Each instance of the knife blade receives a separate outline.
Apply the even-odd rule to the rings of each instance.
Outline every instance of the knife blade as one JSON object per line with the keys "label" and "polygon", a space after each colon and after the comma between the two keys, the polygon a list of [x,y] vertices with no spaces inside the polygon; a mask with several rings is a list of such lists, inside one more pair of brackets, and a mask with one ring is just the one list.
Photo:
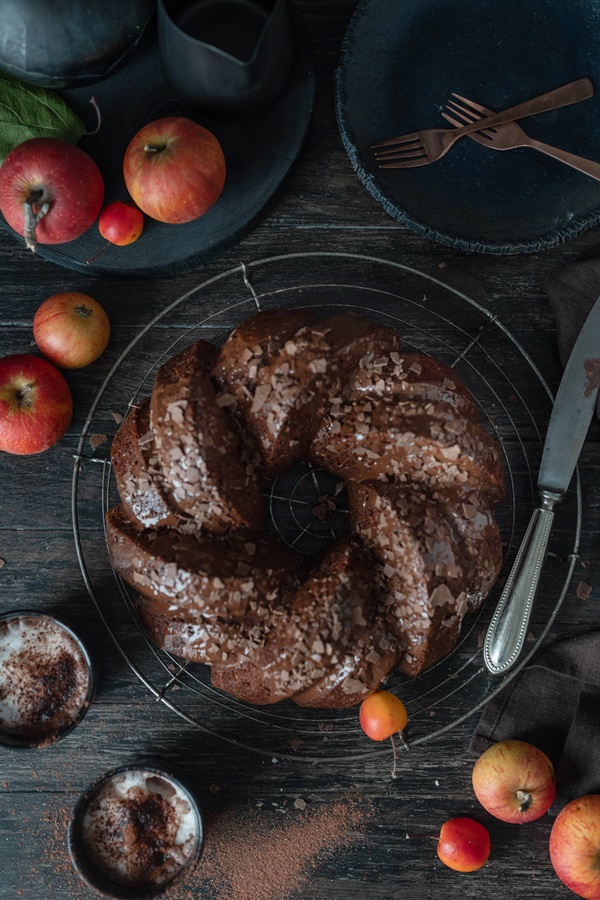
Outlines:
{"label": "knife blade", "polygon": [[483,654],[485,665],[492,674],[504,674],[515,664],[523,648],[528,625],[547,549],[554,517],[554,507],[561,501],[569,486],[593,415],[600,385],[600,297],[598,297],[582,328],[565,368],[549,421],[538,478],[540,503],[533,513],[484,639]]}

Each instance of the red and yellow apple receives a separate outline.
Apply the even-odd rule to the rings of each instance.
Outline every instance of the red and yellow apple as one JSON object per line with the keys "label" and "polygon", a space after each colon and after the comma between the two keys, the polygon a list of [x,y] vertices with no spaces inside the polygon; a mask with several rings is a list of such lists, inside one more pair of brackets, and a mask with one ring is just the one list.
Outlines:
{"label": "red and yellow apple", "polygon": [[535,820],[547,812],[556,795],[555,769],[546,754],[532,744],[518,740],[506,740],[494,744],[485,751],[477,761],[472,772],[472,782],[475,793],[482,806],[491,814],[502,821],[521,824]]}
{"label": "red and yellow apple", "polygon": [[82,235],[97,218],[103,203],[104,185],[101,173],[92,158],[78,147],[59,138],[33,138],[18,145],[9,152],[0,169],[0,209],[10,227],[25,238],[28,247],[35,251],[37,244],[57,244],[71,241]]}
{"label": "red and yellow apple", "polygon": [[210,131],[193,121],[182,117],[166,117],[144,126],[132,139],[125,153],[123,165],[125,184],[134,202],[147,215],[161,222],[173,224],[187,223],[203,215],[214,205],[221,193],[225,182],[226,166],[224,155],[218,140]]}
{"label": "red and yellow apple", "polygon": [[142,211],[131,204],[120,201],[113,201],[102,210],[98,223],[100,234],[108,241],[118,246],[126,246],[136,241],[141,235],[144,224],[144,219]]}
{"label": "red and yellow apple", "polygon": [[491,848],[490,836],[486,828],[478,822],[468,817],[459,817],[447,821],[441,828],[437,849],[437,855],[444,864],[455,871],[464,872],[471,872],[480,869],[486,862],[490,854]]}
{"label": "red and yellow apple", "polygon": [[96,360],[106,348],[110,334],[110,324],[107,314],[98,302],[86,294],[75,292],[64,292],[53,295],[43,302],[35,314],[33,325],[34,339],[40,351],[55,364],[65,368],[81,368]]}
{"label": "red and yellow apple", "polygon": [[583,796],[568,803],[560,812],[555,821],[551,832],[549,846],[551,861],[559,878],[571,891],[587,900],[600,900],[600,794]]}
{"label": "red and yellow apple", "polygon": [[34,454],[47,449],[56,443],[66,432],[72,418],[72,397],[68,386],[62,374],[47,360],[30,354],[14,354],[0,359],[0,450],[15,454]]}

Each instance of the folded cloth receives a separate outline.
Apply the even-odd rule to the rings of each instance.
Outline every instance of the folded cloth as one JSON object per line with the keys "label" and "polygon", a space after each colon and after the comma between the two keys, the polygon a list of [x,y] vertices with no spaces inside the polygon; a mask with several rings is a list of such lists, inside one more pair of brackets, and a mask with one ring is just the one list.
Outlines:
{"label": "folded cloth", "polygon": [[[546,278],[543,285],[549,299],[557,330],[557,339],[561,364],[565,366],[575,342],[586,319],[600,293],[600,257],[571,263]],[[600,396],[596,410],[600,417]]]}
{"label": "folded cloth", "polygon": [[552,761],[556,771],[557,796],[549,814],[556,815],[568,801],[592,793],[600,793],[600,633],[599,629],[557,642],[532,662],[486,705],[470,742],[469,750],[478,756],[496,741],[511,739],[527,741],[545,752]]}

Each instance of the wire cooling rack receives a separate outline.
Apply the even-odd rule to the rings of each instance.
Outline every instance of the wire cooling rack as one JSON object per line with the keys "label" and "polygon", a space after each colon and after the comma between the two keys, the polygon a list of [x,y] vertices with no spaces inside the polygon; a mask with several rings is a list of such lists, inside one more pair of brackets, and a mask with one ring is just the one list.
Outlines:
{"label": "wire cooling rack", "polygon": [[[490,676],[482,662],[481,642],[536,500],[536,476],[553,399],[536,366],[499,318],[465,295],[408,266],[364,255],[317,252],[282,255],[242,264],[204,282],[174,301],[136,336],[112,368],[92,404],[81,435],[73,473],[72,510],[76,549],[87,589],[126,664],[148,689],[148,702],[159,702],[201,731],[216,735],[238,747],[275,757],[315,762],[365,757],[388,751],[369,741],[359,728],[357,710],[309,710],[288,702],[258,708],[224,694],[211,685],[208,667],[186,662],[159,649],[147,636],[134,608],[129,590],[109,564],[104,531],[104,513],[119,501],[110,464],[109,444],[94,451],[89,438],[95,433],[115,433],[118,418],[150,391],[157,368],[171,355],[200,337],[222,345],[232,328],[259,309],[313,307],[324,315],[351,309],[399,332],[404,349],[429,353],[454,367],[481,407],[483,423],[497,438],[503,450],[507,480],[507,501],[496,511],[504,547],[504,565],[499,581],[479,612],[464,619],[461,635],[452,654],[413,680],[397,672],[390,677],[386,687],[401,696],[409,712],[408,745],[431,741],[478,711],[519,672],[543,642],[562,603],[576,562],[581,526],[581,500],[578,474],[559,511],[526,646],[521,662],[502,678]],[[304,463],[275,480],[266,490],[268,529],[281,540],[305,553],[314,553],[347,529],[345,485],[327,472]]]}

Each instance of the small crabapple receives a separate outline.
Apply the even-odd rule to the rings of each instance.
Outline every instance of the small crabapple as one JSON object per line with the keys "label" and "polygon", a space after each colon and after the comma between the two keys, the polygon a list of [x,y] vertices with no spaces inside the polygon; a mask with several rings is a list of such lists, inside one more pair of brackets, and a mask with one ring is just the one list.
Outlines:
{"label": "small crabapple", "polygon": [[99,232],[108,241],[118,246],[125,246],[137,240],[141,235],[144,225],[144,217],[142,211],[132,204],[119,201],[114,201],[107,205],[102,211],[99,218]]}
{"label": "small crabapple", "polygon": [[406,709],[402,701],[395,695],[387,691],[377,691],[368,696],[361,704],[359,715],[360,725],[367,736],[376,741],[380,741],[389,738],[393,749],[394,760],[391,774],[394,779],[396,775],[396,765],[398,757],[396,746],[393,737],[394,733],[398,733],[401,741],[407,747],[404,741],[402,733],[408,721]]}
{"label": "small crabapple", "polygon": [[402,701],[395,695],[387,691],[378,691],[369,695],[361,704],[359,715],[360,724],[364,732],[372,739],[378,741],[384,740],[405,728],[408,719],[406,709]]}
{"label": "small crabapple", "polygon": [[468,817],[458,817],[445,822],[441,829],[437,849],[437,855],[444,864],[455,871],[464,872],[471,872],[481,868],[486,862],[490,854],[491,846],[489,833],[485,827],[478,822]]}

